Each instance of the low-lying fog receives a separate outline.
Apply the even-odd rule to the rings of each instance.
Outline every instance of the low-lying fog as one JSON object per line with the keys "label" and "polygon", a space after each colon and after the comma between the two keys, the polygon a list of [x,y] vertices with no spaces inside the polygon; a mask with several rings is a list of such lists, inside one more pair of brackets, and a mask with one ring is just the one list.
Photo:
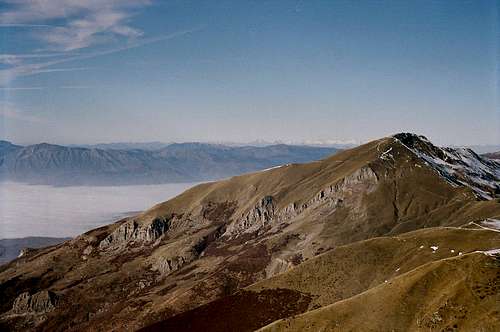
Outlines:
{"label": "low-lying fog", "polygon": [[97,187],[84,186],[80,187],[56,187],[41,185],[30,185],[10,182],[0,183],[0,239],[34,236],[53,237],[72,237],[91,229],[115,221],[125,215],[146,209],[157,203],[164,201],[177,195],[195,184],[191,183],[174,184]]}

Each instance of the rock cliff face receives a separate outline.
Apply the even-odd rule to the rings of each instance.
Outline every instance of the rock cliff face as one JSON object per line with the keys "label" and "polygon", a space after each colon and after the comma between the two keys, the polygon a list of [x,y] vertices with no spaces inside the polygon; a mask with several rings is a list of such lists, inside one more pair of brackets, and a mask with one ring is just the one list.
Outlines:
{"label": "rock cliff face", "polygon": [[338,206],[349,204],[349,197],[358,200],[362,197],[353,197],[353,193],[357,191],[363,191],[366,193],[373,191],[378,181],[377,175],[370,167],[366,166],[341,179],[340,181],[321,190],[311,199],[302,204],[291,203],[281,209],[278,209],[276,199],[272,196],[266,196],[261,199],[258,204],[242,217],[229,225],[224,235],[233,238],[244,233],[252,233],[257,232],[269,225],[283,223],[294,218],[308,210],[312,210],[317,208],[321,205],[328,209],[333,209]]}
{"label": "rock cliff face", "polygon": [[56,302],[56,298],[55,294],[49,291],[41,291],[32,295],[30,295],[27,291],[18,296],[15,300],[12,308],[12,312],[16,314],[36,314],[47,313],[55,309]]}
{"label": "rock cliff face", "polygon": [[271,196],[265,196],[260,200],[258,204],[249,211],[240,219],[235,222],[231,223],[228,227],[224,235],[229,237],[233,237],[239,234],[244,233],[250,233],[255,232],[272,222],[275,216],[275,211],[276,207],[274,198]]}
{"label": "rock cliff face", "polygon": [[99,243],[99,249],[111,249],[126,245],[130,242],[134,242],[136,244],[144,244],[151,243],[159,239],[164,234],[167,232],[170,226],[170,221],[166,218],[154,218],[151,222],[144,224],[140,224],[134,219],[126,221],[125,223],[121,225],[112,233]]}
{"label": "rock cliff face", "polygon": [[185,265],[192,262],[198,258],[206,246],[206,238],[200,238],[187,241],[181,246],[175,248],[175,250],[170,250],[165,252],[160,255],[156,256],[155,260],[152,265],[152,270],[159,272],[161,276],[165,276],[180,269]]}

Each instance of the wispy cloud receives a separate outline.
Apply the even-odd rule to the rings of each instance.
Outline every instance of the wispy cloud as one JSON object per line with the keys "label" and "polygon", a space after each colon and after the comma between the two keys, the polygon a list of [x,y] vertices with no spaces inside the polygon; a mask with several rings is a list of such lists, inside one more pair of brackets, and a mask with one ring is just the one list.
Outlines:
{"label": "wispy cloud", "polygon": [[43,24],[28,24],[10,23],[2,23],[1,25],[0,23],[0,28],[50,28],[54,27],[53,25]]}
{"label": "wispy cloud", "polygon": [[39,117],[33,115],[27,114],[23,112],[16,108],[14,104],[7,102],[0,102],[0,115],[2,118],[9,119],[26,122],[31,122],[38,123],[45,122],[45,120]]}
{"label": "wispy cloud", "polygon": [[70,67],[68,68],[51,68],[35,70],[31,73],[29,74],[31,75],[43,73],[63,72],[82,71],[91,69],[91,67]]}
{"label": "wispy cloud", "polygon": [[[4,0],[5,7],[0,14],[0,27],[7,28],[35,28],[28,36],[34,36],[42,46],[35,52],[27,54],[0,54],[0,64],[5,65],[0,71],[0,86],[6,86],[19,77],[45,73],[84,70],[89,68],[61,68],[59,65],[75,61],[89,59],[115,53],[188,34],[199,29],[187,30],[145,39],[143,31],[131,25],[131,20],[138,10],[151,4],[151,0]],[[111,40],[125,42],[125,46],[116,47],[97,51],[82,50]]]}
{"label": "wispy cloud", "polygon": [[28,64],[19,65],[14,67],[0,70],[0,85],[5,86],[18,77],[50,72],[77,70],[85,70],[81,68],[48,68],[53,66],[75,61],[91,59],[96,57],[103,56],[125,51],[131,49],[141,47],[146,45],[179,37],[201,30],[202,26],[197,28],[179,31],[164,35],[138,40],[124,46],[89,53],[80,55],[67,57],[50,61]]}
{"label": "wispy cloud", "polygon": [[34,60],[46,58],[62,57],[69,56],[77,54],[59,53],[31,53],[27,54],[0,54],[0,63],[8,65],[16,65],[21,63],[27,60]]}
{"label": "wispy cloud", "polygon": [[69,85],[65,86],[60,86],[57,88],[64,89],[91,89],[96,88],[96,86],[84,85]]}
{"label": "wispy cloud", "polygon": [[92,14],[84,19],[72,20],[67,26],[54,28],[50,31],[39,32],[38,37],[56,50],[70,51],[85,48],[90,46],[107,40],[110,36],[115,35],[130,38],[136,38],[143,35],[142,31],[120,23],[128,17],[126,13],[111,11],[105,11]]}
{"label": "wispy cloud", "polygon": [[[150,4],[150,0],[5,0],[8,8],[0,14],[0,26],[7,27],[44,27],[51,28],[38,31],[34,34],[52,50],[69,51],[88,47],[107,39],[112,36],[119,36],[129,38],[135,38],[142,35],[142,31],[129,25],[129,21],[135,10]],[[58,22],[58,26],[51,26],[54,21]]]}
{"label": "wispy cloud", "polygon": [[104,86],[100,85],[96,86],[90,85],[65,85],[61,86],[56,86],[50,87],[46,86],[30,87],[0,87],[0,91],[10,92],[21,91],[35,91],[51,89],[76,89],[74,90],[83,89],[90,89],[101,88]]}
{"label": "wispy cloud", "polygon": [[43,87],[0,87],[0,91],[23,91],[38,90],[42,90],[45,88]]}

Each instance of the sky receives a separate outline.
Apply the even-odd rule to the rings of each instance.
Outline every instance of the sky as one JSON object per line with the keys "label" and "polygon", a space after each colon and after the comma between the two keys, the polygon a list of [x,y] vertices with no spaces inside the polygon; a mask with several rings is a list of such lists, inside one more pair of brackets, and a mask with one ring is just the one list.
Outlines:
{"label": "sky", "polygon": [[89,144],[101,142],[191,141],[230,142],[270,141],[299,142],[322,140],[355,141],[362,142],[403,131],[419,133],[442,145],[500,144],[500,114],[498,93],[499,31],[499,2],[491,0],[457,1],[310,1],[70,0],[7,0],[0,3],[0,137],[22,145],[43,142],[62,144]]}

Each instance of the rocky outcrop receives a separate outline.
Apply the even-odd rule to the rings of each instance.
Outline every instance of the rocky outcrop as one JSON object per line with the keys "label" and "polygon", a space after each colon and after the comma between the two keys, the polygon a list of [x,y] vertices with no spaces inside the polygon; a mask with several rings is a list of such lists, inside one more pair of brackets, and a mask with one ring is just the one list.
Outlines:
{"label": "rocky outcrop", "polygon": [[179,246],[174,247],[157,254],[152,265],[152,271],[158,271],[163,276],[167,275],[182,268],[185,265],[197,259],[206,247],[207,243],[207,237],[195,239],[180,244]]}
{"label": "rocky outcrop", "polygon": [[154,264],[151,270],[158,271],[162,276],[167,275],[179,269],[186,264],[196,259],[196,256],[191,253],[192,252],[188,252],[183,255],[178,255],[170,257],[164,257],[156,262],[158,263]]}
{"label": "rocky outcrop", "polygon": [[276,206],[274,198],[271,196],[265,196],[260,200],[258,204],[241,218],[235,222],[229,225],[226,231],[225,235],[231,236],[237,234],[244,232],[250,233],[259,230],[263,226],[271,222],[275,216],[275,212]]}
{"label": "rocky outcrop", "polygon": [[166,218],[162,217],[153,219],[151,222],[145,223],[140,223],[134,219],[129,220],[120,226],[99,243],[99,249],[105,249],[118,247],[133,241],[134,243],[145,244],[154,242],[169,230],[170,226],[170,220]]}
{"label": "rocky outcrop", "polygon": [[[251,210],[242,217],[228,226],[224,236],[233,237],[243,233],[250,233],[258,231],[264,226],[273,223],[278,223],[285,222],[294,218],[308,209],[318,208],[321,205],[332,209],[342,204],[346,204],[345,200],[352,196],[354,192],[361,191],[368,193],[372,191],[378,182],[378,176],[368,165],[359,169],[348,176],[320,191],[310,200],[302,204],[292,203],[286,206],[282,210],[277,210],[277,205],[275,199],[271,196],[266,196]],[[360,197],[355,198],[359,201]]]}
{"label": "rocky outcrop", "polygon": [[35,249],[27,247],[22,249],[21,249],[19,253],[18,258],[21,257],[23,257],[30,254],[31,253],[35,251]]}
{"label": "rocky outcrop", "polygon": [[[356,191],[362,191],[365,193],[370,193],[378,182],[378,178],[376,174],[368,165],[359,169],[332,185],[331,185],[317,193],[314,198],[302,205],[298,208],[294,205],[288,207],[288,212],[284,217],[289,218],[301,213],[306,209],[314,208],[326,203],[329,207],[333,208],[341,204],[344,204],[347,199]],[[293,210],[292,207],[296,207]]]}
{"label": "rocky outcrop", "polygon": [[16,298],[13,304],[12,311],[16,314],[40,314],[49,312],[55,309],[57,299],[56,295],[52,292],[48,291],[41,291],[32,295],[27,292],[23,293]]}

